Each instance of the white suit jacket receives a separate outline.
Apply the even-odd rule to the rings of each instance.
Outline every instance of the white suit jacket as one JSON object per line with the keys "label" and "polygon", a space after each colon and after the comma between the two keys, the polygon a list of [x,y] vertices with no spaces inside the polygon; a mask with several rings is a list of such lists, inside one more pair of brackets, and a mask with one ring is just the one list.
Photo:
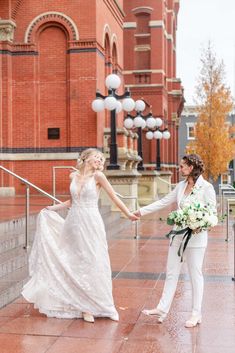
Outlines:
{"label": "white suit jacket", "polygon": [[[140,213],[143,216],[156,211],[163,209],[163,208],[172,204],[177,203],[179,209],[181,200],[184,194],[185,190],[187,186],[187,181],[183,181],[178,183],[174,190],[167,195],[163,198],[148,205],[139,209]],[[214,187],[201,176],[199,176],[195,184],[195,188],[197,189],[196,195],[196,199],[204,203],[209,203],[214,207],[216,213],[216,196],[215,192]],[[203,231],[198,234],[193,235],[188,243],[188,247],[207,247],[207,231]],[[189,196],[186,202],[190,202],[190,194]]]}

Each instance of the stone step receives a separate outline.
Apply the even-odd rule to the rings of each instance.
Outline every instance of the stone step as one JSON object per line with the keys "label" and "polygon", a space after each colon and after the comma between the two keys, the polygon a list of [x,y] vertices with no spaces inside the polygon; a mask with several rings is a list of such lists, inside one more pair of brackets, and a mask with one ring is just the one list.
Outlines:
{"label": "stone step", "polygon": [[0,280],[5,276],[25,266],[27,266],[28,260],[28,254],[26,250],[22,248],[22,246],[4,252],[0,254]]}
{"label": "stone step", "polygon": [[27,266],[25,266],[21,268],[8,275],[1,278],[0,283],[0,308],[8,304],[20,296],[22,289],[23,285],[26,283],[28,276],[28,270]]}
{"label": "stone step", "polygon": [[[2,254],[11,250],[19,247],[23,248],[25,245],[25,228],[21,228],[19,232],[19,230],[16,230],[15,234],[13,231],[8,233],[9,234],[6,233],[0,236],[0,254]],[[29,232],[28,236],[29,242],[32,242],[35,230],[35,226],[32,226],[29,228]]]}
{"label": "stone step", "polygon": [[[5,234],[18,234],[22,233],[23,230],[24,232],[26,221],[25,217],[20,217],[18,218],[12,219],[8,221],[0,222],[0,237]],[[36,225],[37,213],[34,214],[30,214],[29,219],[29,225],[30,227],[34,227]]]}

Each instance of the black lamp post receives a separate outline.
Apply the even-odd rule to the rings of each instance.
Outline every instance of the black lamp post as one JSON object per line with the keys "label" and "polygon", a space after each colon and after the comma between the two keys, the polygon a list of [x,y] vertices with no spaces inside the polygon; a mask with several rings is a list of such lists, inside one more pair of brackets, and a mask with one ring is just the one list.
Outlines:
{"label": "black lamp post", "polygon": [[[112,170],[116,170],[120,168],[117,162],[118,160],[118,151],[116,139],[116,113],[119,113],[122,109],[128,111],[132,111],[135,106],[135,101],[130,97],[130,93],[127,89],[124,94],[120,95],[116,94],[116,89],[121,85],[121,81],[118,75],[114,74],[109,74],[106,79],[106,86],[108,89],[108,95],[106,96],[102,95],[98,90],[96,93],[96,99],[92,103],[92,109],[96,112],[102,112],[105,108],[110,111],[110,132],[111,136],[110,143],[110,162],[106,169]],[[118,102],[123,99],[123,102]]]}
{"label": "black lamp post", "polygon": [[137,170],[144,170],[143,161],[143,155],[142,138],[142,128],[140,127],[139,126],[137,131],[138,135],[138,140],[137,144],[138,154],[141,158],[141,161],[138,163]]}
{"label": "black lamp post", "polygon": [[[161,165],[160,148],[160,142],[161,138],[157,138],[156,143],[156,167],[155,169],[159,171],[161,170]],[[157,131],[161,132],[163,136],[161,136],[165,139],[171,138],[170,137],[170,134],[169,136],[169,137],[165,137],[164,138],[164,132],[165,134],[167,133],[167,135],[165,135],[166,136],[171,133],[169,133],[168,129],[160,130],[161,129],[157,130]]]}

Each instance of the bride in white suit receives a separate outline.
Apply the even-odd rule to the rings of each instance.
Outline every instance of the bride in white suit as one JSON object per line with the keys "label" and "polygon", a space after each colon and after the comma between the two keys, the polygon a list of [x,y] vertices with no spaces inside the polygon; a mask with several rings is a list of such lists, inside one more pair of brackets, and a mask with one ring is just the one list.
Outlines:
{"label": "bride in white suit", "polygon": [[[182,158],[179,168],[182,175],[185,179],[176,186],[174,190],[162,199],[139,209],[135,214],[138,216],[143,216],[161,209],[176,202],[179,208],[183,208],[185,202],[189,203],[196,199],[206,204],[210,202],[216,213],[216,195],[213,186],[200,175],[204,172],[204,167],[203,162],[199,156],[195,154],[189,154]],[[207,244],[207,240],[208,236],[207,231],[200,231],[200,228],[197,233],[191,236],[184,253],[184,258],[187,263],[192,287],[192,310],[191,317],[185,322],[185,327],[193,327],[200,323],[202,319],[201,309],[202,303],[204,282],[203,278],[202,269],[203,261]],[[159,322],[163,322],[168,313],[176,290],[178,279],[182,265],[181,258],[178,254],[178,250],[181,244],[183,235],[176,235],[170,245],[168,255],[166,275],[166,279],[162,295],[156,308],[143,310],[143,313],[147,315],[157,315]]]}

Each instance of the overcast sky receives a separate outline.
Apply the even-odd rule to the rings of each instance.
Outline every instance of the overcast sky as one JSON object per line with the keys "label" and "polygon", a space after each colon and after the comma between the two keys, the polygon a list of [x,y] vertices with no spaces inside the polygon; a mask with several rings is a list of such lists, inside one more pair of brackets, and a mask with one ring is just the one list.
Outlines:
{"label": "overcast sky", "polygon": [[235,0],[180,0],[180,7],[178,17],[177,44],[177,77],[181,78],[186,100],[186,105],[193,104],[193,98],[195,91],[196,80],[199,74],[201,67],[200,57],[201,59],[202,48],[206,48],[209,40],[211,41],[218,60],[223,60],[225,66],[226,78],[225,82],[230,88],[234,97],[235,83]]}

